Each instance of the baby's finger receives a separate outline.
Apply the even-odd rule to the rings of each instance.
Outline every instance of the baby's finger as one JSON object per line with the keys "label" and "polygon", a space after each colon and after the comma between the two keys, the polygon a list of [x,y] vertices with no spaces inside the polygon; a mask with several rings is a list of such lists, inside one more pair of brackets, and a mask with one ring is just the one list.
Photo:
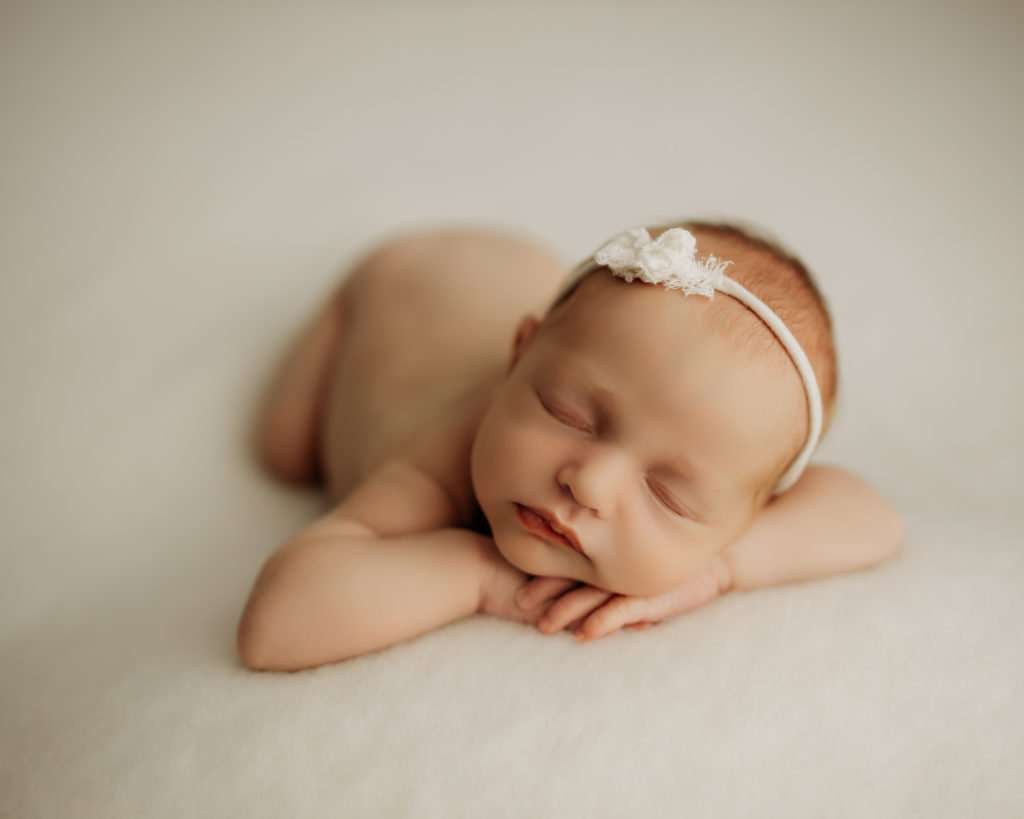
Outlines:
{"label": "baby's finger", "polygon": [[632,597],[619,596],[591,614],[580,627],[579,631],[585,638],[592,639],[610,634],[629,624],[639,625],[645,621],[650,614],[649,607],[644,599]]}
{"label": "baby's finger", "polygon": [[543,576],[539,576],[526,583],[517,591],[515,599],[521,609],[530,609],[550,600],[576,585],[578,581],[567,578]]}
{"label": "baby's finger", "polygon": [[561,630],[568,624],[586,615],[606,602],[614,594],[588,585],[567,593],[554,602],[537,623],[537,627],[543,632],[550,633]]}
{"label": "baby's finger", "polygon": [[[583,642],[588,642],[608,636],[614,633],[616,629],[606,629],[592,634],[574,626],[570,627],[578,641]],[[649,622],[634,623],[624,625],[624,629],[643,631],[656,624]]]}

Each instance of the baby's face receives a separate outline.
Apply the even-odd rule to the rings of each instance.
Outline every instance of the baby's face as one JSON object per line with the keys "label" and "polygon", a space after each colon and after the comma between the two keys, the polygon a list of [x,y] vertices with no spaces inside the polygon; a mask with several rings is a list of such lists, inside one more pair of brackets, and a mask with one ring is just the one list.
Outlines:
{"label": "baby's face", "polygon": [[[605,272],[590,276],[542,329],[532,315],[520,322],[508,375],[496,389],[472,446],[471,471],[476,498],[490,524],[494,542],[507,560],[528,574],[572,578],[616,593],[643,596],[660,594],[678,586],[745,530],[772,488],[770,480],[802,443],[807,421],[801,379],[780,344],[775,359],[753,361],[712,330],[714,323],[730,319],[760,323],[741,303],[719,293],[713,301],[649,285],[615,279]],[[545,509],[576,534],[585,554],[530,533],[517,515],[521,506]]]}

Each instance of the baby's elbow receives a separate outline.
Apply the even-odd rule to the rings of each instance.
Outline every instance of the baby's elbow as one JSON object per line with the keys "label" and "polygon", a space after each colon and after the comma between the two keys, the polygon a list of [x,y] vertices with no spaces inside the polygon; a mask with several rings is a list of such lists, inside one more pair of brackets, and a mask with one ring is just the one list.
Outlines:
{"label": "baby's elbow", "polygon": [[236,650],[241,663],[247,668],[254,671],[275,670],[272,655],[269,648],[263,614],[257,602],[251,598],[239,621],[236,632]]}
{"label": "baby's elbow", "polygon": [[860,480],[861,491],[867,494],[867,501],[862,510],[873,529],[872,541],[879,546],[879,563],[900,557],[904,549],[907,536],[907,527],[905,519],[896,506],[861,479]]}
{"label": "baby's elbow", "polygon": [[239,659],[245,668],[254,671],[299,671],[309,666],[300,663],[296,657],[290,656],[293,652],[288,649],[287,644],[275,630],[272,624],[260,625],[259,614],[251,615],[248,609],[239,622],[236,638],[236,646]]}
{"label": "baby's elbow", "polygon": [[256,671],[269,670],[284,670],[276,658],[274,634],[280,615],[271,604],[278,595],[276,587],[280,579],[279,563],[282,556],[276,555],[270,558],[264,566],[250,594],[236,628],[236,648],[239,659],[246,668]]}

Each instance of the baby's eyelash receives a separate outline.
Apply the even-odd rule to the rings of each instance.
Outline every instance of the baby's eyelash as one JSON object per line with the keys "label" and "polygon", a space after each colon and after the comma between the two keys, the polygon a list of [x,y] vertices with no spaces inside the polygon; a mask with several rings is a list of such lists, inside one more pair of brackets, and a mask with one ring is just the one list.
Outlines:
{"label": "baby's eyelash", "polygon": [[688,515],[680,509],[679,509],[675,503],[669,500],[660,492],[654,490],[649,481],[647,486],[651,486],[652,494],[668,509],[674,514],[680,517],[686,518]]}
{"label": "baby's eyelash", "polygon": [[561,423],[576,429],[587,431],[585,427],[577,424],[568,419],[566,413],[556,410],[552,410],[544,401],[536,391],[535,394],[540,404],[549,415]]}

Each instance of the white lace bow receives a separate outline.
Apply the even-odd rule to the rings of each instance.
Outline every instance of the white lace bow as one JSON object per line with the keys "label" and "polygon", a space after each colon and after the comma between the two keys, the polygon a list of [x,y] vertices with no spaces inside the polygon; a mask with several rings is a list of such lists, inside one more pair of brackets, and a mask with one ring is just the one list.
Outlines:
{"label": "white lace bow", "polygon": [[725,269],[731,262],[720,260],[710,255],[703,260],[696,259],[696,239],[688,230],[675,227],[662,233],[657,240],[652,240],[647,230],[643,228],[630,229],[613,238],[594,253],[593,258],[598,264],[606,266],[618,277],[630,283],[636,278],[648,283],[661,285],[669,289],[682,289],[686,295],[697,294],[713,298],[715,289],[721,284]]}

